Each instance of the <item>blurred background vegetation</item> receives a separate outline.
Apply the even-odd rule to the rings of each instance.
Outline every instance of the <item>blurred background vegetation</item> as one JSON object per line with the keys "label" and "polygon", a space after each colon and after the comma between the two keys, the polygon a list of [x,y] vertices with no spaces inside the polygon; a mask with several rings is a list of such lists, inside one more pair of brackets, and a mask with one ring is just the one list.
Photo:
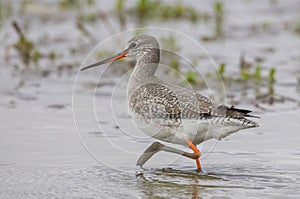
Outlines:
{"label": "blurred background vegetation", "polygon": [[[16,73],[33,73],[42,77],[68,75],[74,75],[77,71],[87,53],[97,44],[110,36],[125,30],[150,26],[164,27],[181,31],[190,36],[207,48],[212,57],[216,61],[217,67],[213,72],[209,71],[202,75],[207,79],[216,80],[221,78],[224,82],[226,87],[230,90],[232,85],[239,85],[238,89],[242,90],[247,89],[246,96],[250,88],[256,101],[271,104],[275,102],[296,101],[292,98],[281,95],[275,95],[274,85],[279,79],[290,77],[286,72],[283,77],[278,76],[279,72],[285,64],[291,66],[287,69],[293,76],[293,85],[298,93],[300,85],[299,64],[299,51],[288,55],[299,44],[300,30],[300,15],[295,2],[285,3],[291,6],[284,7],[284,3],[276,0],[263,0],[263,6],[256,6],[256,1],[246,0],[237,1],[233,3],[219,0],[198,2],[184,1],[134,0],[136,1],[120,0],[110,1],[78,0],[39,1],[35,0],[13,1],[0,1],[0,24],[2,39],[2,67],[8,67]],[[196,70],[185,70],[181,61],[177,56],[164,55],[162,62],[185,76],[185,82],[201,88],[204,83],[198,74]],[[180,55],[189,46],[183,46],[174,35],[161,36],[158,32],[157,36],[161,42],[162,49],[168,49]],[[209,64],[206,57],[194,51],[189,58],[193,67],[202,67]],[[99,49],[95,55],[98,60],[115,53],[113,49]],[[283,51],[278,49],[281,45],[292,48]],[[266,45],[261,45],[267,37],[272,38]],[[140,34],[142,29],[136,29],[135,34]],[[277,54],[281,54],[281,59],[277,60]],[[257,13],[258,17],[250,18]],[[119,44],[124,46],[124,40]],[[173,74],[167,71],[166,74]],[[129,64],[129,68],[133,66]]]}

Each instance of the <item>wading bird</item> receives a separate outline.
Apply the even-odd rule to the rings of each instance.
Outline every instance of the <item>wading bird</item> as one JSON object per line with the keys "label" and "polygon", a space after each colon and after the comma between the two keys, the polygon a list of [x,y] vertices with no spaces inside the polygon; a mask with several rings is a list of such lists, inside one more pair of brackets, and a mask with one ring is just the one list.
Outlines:
{"label": "wading bird", "polygon": [[213,138],[220,139],[240,130],[259,126],[255,123],[245,117],[256,117],[249,114],[251,111],[217,104],[208,98],[187,89],[173,85],[156,77],[155,73],[158,67],[160,59],[160,51],[159,44],[155,37],[148,35],[139,35],[130,40],[123,51],[109,58],[85,67],[80,70],[83,70],[114,61],[123,58],[131,58],[136,60],[136,64],[132,73],[129,79],[127,90],[127,97],[130,114],[136,124],[141,128],[143,132],[155,138],[166,142],[178,144],[190,147],[194,153],[189,153],[172,147],[166,146],[158,142],[155,142],[147,148],[138,160],[136,165],[141,166],[156,153],[160,151],[164,151],[179,154],[192,159],[196,160],[197,168],[200,172],[202,168],[199,159],[201,153],[196,146],[205,141]]}

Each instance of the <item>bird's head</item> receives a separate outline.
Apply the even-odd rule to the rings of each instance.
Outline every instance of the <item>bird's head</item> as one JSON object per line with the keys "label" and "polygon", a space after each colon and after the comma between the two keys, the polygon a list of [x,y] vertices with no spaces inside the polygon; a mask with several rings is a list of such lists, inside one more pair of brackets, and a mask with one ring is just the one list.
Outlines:
{"label": "bird's head", "polygon": [[155,37],[148,35],[142,34],[144,35],[139,35],[129,40],[124,50],[121,52],[111,57],[95,63],[87,66],[81,69],[81,71],[107,63],[126,57],[134,59],[138,61],[143,61],[147,63],[158,63],[159,61],[159,44]]}

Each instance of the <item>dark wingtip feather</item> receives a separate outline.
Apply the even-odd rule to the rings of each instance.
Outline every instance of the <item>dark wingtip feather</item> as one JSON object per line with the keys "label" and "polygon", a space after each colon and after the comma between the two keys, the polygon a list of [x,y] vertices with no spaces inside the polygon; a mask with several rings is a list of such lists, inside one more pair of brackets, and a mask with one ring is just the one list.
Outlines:
{"label": "dark wingtip feather", "polygon": [[232,105],[230,108],[227,108],[226,115],[226,116],[235,117],[247,117],[260,118],[260,117],[248,114],[252,112],[251,110],[243,109],[234,108]]}

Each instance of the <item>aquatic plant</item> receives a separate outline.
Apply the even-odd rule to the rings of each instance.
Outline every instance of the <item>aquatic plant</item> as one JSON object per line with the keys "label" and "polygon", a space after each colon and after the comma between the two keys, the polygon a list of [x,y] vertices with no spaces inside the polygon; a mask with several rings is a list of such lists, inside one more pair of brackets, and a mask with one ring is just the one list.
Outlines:
{"label": "aquatic plant", "polygon": [[40,57],[41,57],[41,55],[40,51],[39,51],[36,49],[34,49],[31,55],[32,60],[36,67],[38,66]]}
{"label": "aquatic plant", "polygon": [[135,13],[139,20],[143,20],[151,18],[152,19],[157,18],[166,20],[171,19],[186,19],[191,21],[192,22],[196,22],[200,16],[197,11],[193,8],[181,3],[166,4],[160,1],[156,0],[138,0],[136,4],[133,8],[129,8],[128,12],[127,13],[131,15],[135,15]]}
{"label": "aquatic plant", "polygon": [[200,17],[201,15],[201,20],[202,18],[204,22],[207,23],[211,20],[212,16],[206,11],[202,12],[204,13],[201,13]]}
{"label": "aquatic plant", "polygon": [[92,6],[95,3],[94,0],[88,0],[84,1],[80,0],[61,0],[58,2],[59,8],[64,9],[75,9],[73,8],[79,9],[86,5]]}
{"label": "aquatic plant", "polygon": [[144,19],[147,16],[152,15],[155,11],[160,9],[161,5],[159,1],[145,0],[138,0],[136,4],[134,9],[136,13],[140,19]]}
{"label": "aquatic plant", "polygon": [[124,5],[125,1],[126,0],[117,0],[115,6],[115,11],[120,12],[124,12],[125,10],[125,5],[124,7],[125,3]]}
{"label": "aquatic plant", "polygon": [[65,9],[76,8],[80,7],[81,1],[79,0],[60,0],[58,3],[60,8]]}
{"label": "aquatic plant", "polygon": [[177,59],[175,59],[171,58],[170,61],[169,66],[173,69],[177,71],[179,71],[179,65],[180,67],[179,62]]}
{"label": "aquatic plant", "polygon": [[[213,41],[219,38],[223,37],[224,33],[223,31],[224,21],[224,7],[222,2],[221,1],[217,1],[213,3],[214,11],[214,31],[213,35],[209,35],[203,36],[201,38],[202,41]],[[208,19],[209,15],[208,15],[203,19]]]}
{"label": "aquatic plant", "polygon": [[14,20],[12,24],[14,29],[18,35],[19,39],[18,40],[13,46],[17,51],[21,57],[22,59],[22,61],[26,67],[28,67],[32,57],[32,53],[34,49],[34,45],[33,42],[28,39],[22,31],[20,25],[15,21]]}
{"label": "aquatic plant", "polygon": [[265,21],[261,23],[261,28],[265,31],[269,31],[271,27],[271,26],[270,22],[266,21]]}
{"label": "aquatic plant", "polygon": [[250,75],[248,71],[244,69],[243,68],[240,72],[241,78],[241,80],[245,80],[243,81],[248,80],[249,80],[251,76]]}
{"label": "aquatic plant", "polygon": [[15,21],[13,21],[12,24],[13,27],[18,36],[18,40],[12,45],[10,46],[12,47],[16,50],[21,58],[22,62],[25,66],[26,68],[30,68],[29,67],[32,62],[37,68],[39,66],[39,62],[41,58],[48,58],[53,61],[54,60],[58,57],[56,52],[55,51],[51,51],[48,53],[43,53],[38,49],[35,46],[35,42],[34,42],[27,37],[19,24]]}
{"label": "aquatic plant", "polygon": [[198,14],[197,14],[196,10],[183,4],[175,4],[173,5],[166,5],[161,7],[161,17],[165,19],[177,19],[184,18],[188,19],[192,22],[196,22],[198,18]]}
{"label": "aquatic plant", "polygon": [[269,82],[274,83],[275,81],[275,72],[276,72],[275,68],[271,68],[269,71],[269,77],[268,75],[269,79]]}
{"label": "aquatic plant", "polygon": [[223,22],[224,14],[223,3],[221,1],[217,1],[214,3],[215,19],[215,36],[218,37],[222,37],[223,35]]}
{"label": "aquatic plant", "polygon": [[49,54],[49,59],[53,61],[54,60],[57,58],[57,53],[55,51],[51,51]]}
{"label": "aquatic plant", "polygon": [[[274,68],[270,68],[267,72],[267,74],[264,70],[262,74],[262,67],[255,62],[253,63],[250,61],[246,61],[244,52],[242,52],[240,58],[240,62],[239,66],[240,70],[239,76],[229,76],[225,74],[226,69],[226,65],[223,63],[220,64],[217,69],[215,73],[207,73],[205,77],[210,79],[215,80],[221,77],[224,82],[230,84],[232,81],[235,85],[237,83],[241,84],[250,85],[255,85],[255,88],[258,88],[262,86],[269,85],[269,92],[272,93],[273,91],[273,85],[275,81],[275,77],[276,69]],[[254,90],[258,95],[260,94],[259,89]]]}
{"label": "aquatic plant", "polygon": [[246,60],[245,56],[245,52],[242,52],[240,56],[240,61],[239,65],[240,71],[240,79],[243,80],[248,80],[251,76],[249,70],[252,68],[253,64],[247,61]]}
{"label": "aquatic plant", "polygon": [[185,73],[185,77],[187,82],[191,84],[196,84],[197,82],[197,78],[198,74],[196,72],[192,71],[187,71],[189,72]]}
{"label": "aquatic plant", "polygon": [[294,28],[294,32],[298,35],[300,36],[300,23],[299,22],[295,24],[293,30]]}
{"label": "aquatic plant", "polygon": [[83,22],[92,23],[96,22],[98,16],[97,13],[84,13],[86,14],[81,14],[77,16],[77,19]]}
{"label": "aquatic plant", "polygon": [[223,63],[222,62],[219,66],[219,67],[217,71],[218,75],[222,76],[220,77],[223,78],[224,78],[225,68],[225,64]]}
{"label": "aquatic plant", "polygon": [[256,66],[255,69],[254,74],[253,75],[256,80],[259,81],[261,80],[261,67],[260,66]]}

